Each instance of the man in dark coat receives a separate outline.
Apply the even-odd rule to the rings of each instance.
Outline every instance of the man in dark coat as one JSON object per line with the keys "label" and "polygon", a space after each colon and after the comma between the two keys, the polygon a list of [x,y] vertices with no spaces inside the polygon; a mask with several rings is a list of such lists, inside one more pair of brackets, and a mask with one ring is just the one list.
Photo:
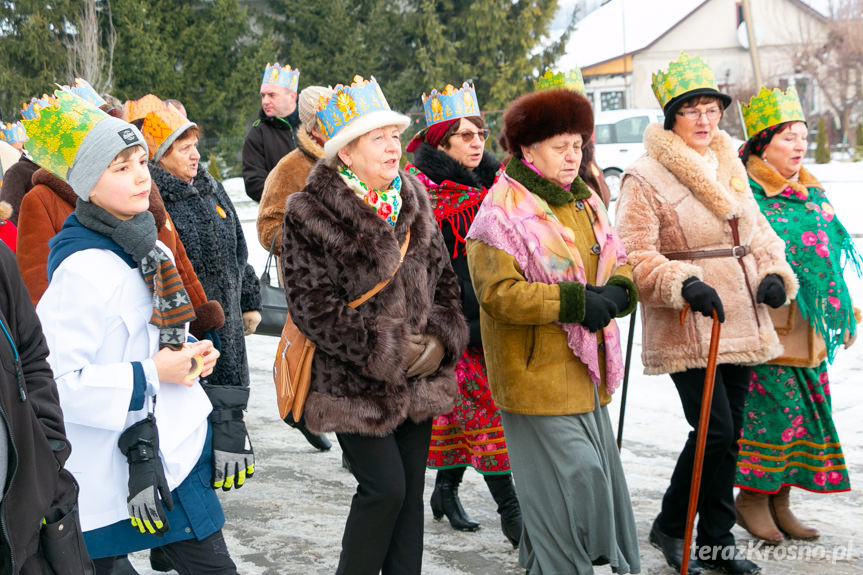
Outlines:
{"label": "man in dark coat", "polygon": [[[0,572],[16,575],[50,573],[52,561],[58,561],[58,552],[62,553],[63,572],[87,574],[93,573],[77,517],[77,485],[71,475],[63,466],[71,451],[66,435],[58,394],[51,369],[46,359],[49,351],[37,316],[26,288],[18,272],[14,254],[4,245],[0,243],[0,408],[0,484],[2,491],[0,502]],[[60,550],[51,543],[69,545]]]}
{"label": "man in dark coat", "polygon": [[247,195],[256,202],[260,202],[266,177],[281,159],[285,155],[296,148],[296,130],[299,124],[299,117],[297,109],[297,93],[299,70],[292,70],[289,66],[283,67],[276,63],[266,69],[260,90],[262,106],[245,139],[242,154],[243,167],[242,174]]}

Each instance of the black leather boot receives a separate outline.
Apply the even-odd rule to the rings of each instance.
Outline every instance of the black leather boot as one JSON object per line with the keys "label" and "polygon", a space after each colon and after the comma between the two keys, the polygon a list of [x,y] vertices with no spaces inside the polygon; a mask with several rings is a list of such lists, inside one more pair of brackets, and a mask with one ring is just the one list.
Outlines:
{"label": "black leather boot", "polygon": [[[653,523],[649,535],[649,541],[652,546],[661,551],[668,565],[678,572],[680,572],[683,557],[685,540],[668,535],[661,530],[658,524],[658,516]],[[691,575],[700,575],[704,570],[702,563],[690,555],[690,559],[688,563],[688,573]]]}
{"label": "black leather boot", "polygon": [[458,494],[458,487],[462,479],[465,467],[450,469],[438,470],[430,503],[434,518],[439,521],[445,514],[454,530],[463,531],[477,531],[481,525],[470,518],[462,507]]}
{"label": "black leather boot", "polygon": [[322,434],[315,434],[306,427],[304,416],[300,418],[300,422],[294,422],[293,417],[290,413],[283,419],[288,425],[300,431],[304,436],[310,445],[311,445],[316,449],[323,452],[330,450],[332,445],[326,436]]}
{"label": "black leather boot", "polygon": [[498,506],[497,510],[501,518],[501,528],[504,535],[514,548],[518,548],[522,531],[522,517],[511,473],[505,475],[488,475],[484,476],[488,488]]}

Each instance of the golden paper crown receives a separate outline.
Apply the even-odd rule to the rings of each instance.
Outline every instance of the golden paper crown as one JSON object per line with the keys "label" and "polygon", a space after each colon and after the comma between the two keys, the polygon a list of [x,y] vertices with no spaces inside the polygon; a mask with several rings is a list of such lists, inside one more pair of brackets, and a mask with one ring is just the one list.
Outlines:
{"label": "golden paper crown", "polygon": [[742,104],[741,107],[747,139],[748,139],[766,129],[781,123],[793,121],[806,121],[796,89],[792,86],[784,93],[777,89],[770,91],[762,86],[758,94],[751,98],[749,104]]}
{"label": "golden paper crown", "polygon": [[123,107],[122,119],[127,122],[131,122],[140,119],[145,118],[148,113],[160,110],[165,107],[165,103],[159,98],[152,94],[148,94],[137,100],[130,100],[126,101]]}
{"label": "golden paper crown", "polygon": [[98,108],[68,91],[57,89],[52,96],[44,96],[34,108],[38,108],[32,114],[32,118],[22,120],[30,139],[27,146],[27,150],[37,164],[65,180],[83,140],[95,125],[109,116]]}
{"label": "golden paper crown", "polygon": [[441,93],[433,89],[427,97],[424,92],[422,98],[427,126],[450,120],[464,117],[479,116],[480,112],[477,98],[474,86],[464,82],[459,90],[448,84]]}
{"label": "golden paper crown", "polygon": [[698,56],[691,56],[682,51],[678,59],[669,63],[667,71],[659,70],[652,75],[652,89],[663,110],[672,99],[694,90],[702,88],[718,91],[713,72],[704,60]]}
{"label": "golden paper crown", "polygon": [[542,90],[563,88],[572,90],[583,95],[585,94],[585,84],[580,68],[575,68],[565,73],[563,72],[554,73],[549,69],[541,76],[536,80],[535,89],[538,91]]}
{"label": "golden paper crown", "polygon": [[150,159],[157,163],[173,142],[187,130],[195,125],[184,116],[174,107],[166,104],[154,96],[161,105],[157,105],[154,100],[148,101],[147,105],[153,108],[145,115],[141,130],[147,143]]}

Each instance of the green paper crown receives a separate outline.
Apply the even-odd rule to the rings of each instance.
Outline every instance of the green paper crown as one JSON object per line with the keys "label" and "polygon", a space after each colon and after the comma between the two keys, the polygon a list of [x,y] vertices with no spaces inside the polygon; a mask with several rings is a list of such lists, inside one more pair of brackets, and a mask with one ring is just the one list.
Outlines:
{"label": "green paper crown", "polygon": [[713,73],[707,63],[698,56],[691,56],[681,51],[680,57],[675,61],[670,62],[667,71],[659,70],[652,75],[652,89],[663,110],[668,102],[679,96],[700,88],[710,88],[718,91]]}
{"label": "green paper crown", "polygon": [[27,145],[27,150],[37,164],[61,178],[65,180],[68,172],[72,166],[78,150],[85,137],[98,122],[108,117],[106,113],[70,92],[65,90],[56,90],[53,96],[46,97],[46,105],[37,111],[34,118],[22,120],[30,139]]}
{"label": "green paper crown", "polygon": [[536,91],[561,88],[572,90],[583,95],[585,94],[585,83],[581,72],[579,68],[575,68],[567,72],[552,73],[551,69],[547,69],[545,73],[537,79],[535,86]]}
{"label": "green paper crown", "polygon": [[806,121],[796,89],[792,86],[784,93],[777,89],[770,91],[762,86],[758,94],[752,97],[748,105],[744,104],[740,106],[748,139],[766,129],[781,123],[793,121]]}

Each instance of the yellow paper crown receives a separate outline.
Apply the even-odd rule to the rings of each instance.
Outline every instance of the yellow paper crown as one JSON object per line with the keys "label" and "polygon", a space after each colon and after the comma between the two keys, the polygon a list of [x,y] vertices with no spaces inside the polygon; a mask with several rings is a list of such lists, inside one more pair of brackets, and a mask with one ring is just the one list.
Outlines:
{"label": "yellow paper crown", "polygon": [[195,124],[191,122],[174,107],[166,104],[154,96],[160,105],[156,104],[154,100],[150,100],[147,104],[151,109],[144,118],[141,130],[148,147],[150,160],[158,162],[173,142],[184,132]]}
{"label": "yellow paper crown", "polygon": [[148,94],[137,100],[132,100],[126,101],[123,107],[122,119],[127,122],[131,122],[140,119],[145,118],[148,113],[160,110],[165,107],[165,103],[159,98],[152,94]]}
{"label": "yellow paper crown", "polygon": [[583,95],[585,94],[585,84],[580,68],[575,68],[565,73],[563,72],[554,73],[549,69],[541,76],[536,81],[535,88],[537,91],[558,88],[569,89]]}
{"label": "yellow paper crown", "polygon": [[430,126],[445,121],[464,117],[479,116],[480,112],[474,86],[464,82],[461,87],[457,89],[448,84],[441,93],[433,89],[428,96],[423,92],[422,98],[427,126]]}
{"label": "yellow paper crown", "polygon": [[659,70],[652,75],[652,89],[663,110],[671,100],[689,92],[701,88],[706,88],[718,91],[713,72],[704,60],[696,55],[692,57],[682,51],[678,59],[669,63],[667,71]]}
{"label": "yellow paper crown", "polygon": [[40,166],[65,180],[83,140],[96,124],[109,116],[98,108],[68,91],[57,89],[52,96],[45,96],[36,102],[41,102],[32,115],[32,119],[24,119],[23,123],[30,139],[27,146],[27,151]]}
{"label": "yellow paper crown", "polygon": [[792,86],[784,93],[777,89],[771,91],[762,86],[758,94],[751,98],[749,104],[742,104],[741,107],[747,139],[748,139],[766,129],[781,123],[793,121],[806,121],[796,89]]}

